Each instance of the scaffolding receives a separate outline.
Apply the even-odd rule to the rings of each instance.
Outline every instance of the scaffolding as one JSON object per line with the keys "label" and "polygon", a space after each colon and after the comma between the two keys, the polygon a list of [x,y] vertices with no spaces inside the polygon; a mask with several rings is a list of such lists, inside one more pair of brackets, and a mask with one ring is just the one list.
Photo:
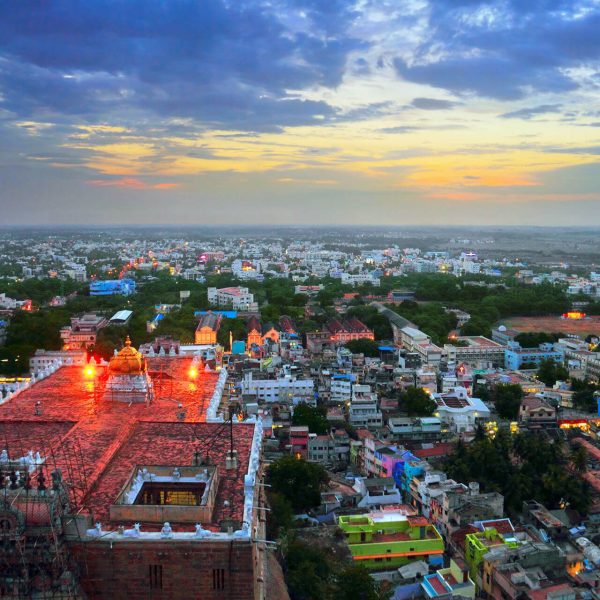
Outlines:
{"label": "scaffolding", "polygon": [[[32,444],[37,450],[36,455],[30,450],[26,452],[21,439],[13,434],[9,441],[5,423],[0,462],[0,596],[8,598],[29,598],[63,600],[81,598],[73,571],[63,529],[63,524],[72,510],[70,498],[73,490],[79,494],[82,484],[78,475],[81,453],[78,449],[68,445],[60,449],[64,462],[58,463],[56,454],[45,448],[42,442]],[[67,471],[77,484],[73,485],[63,478],[62,464],[68,465]],[[30,447],[33,441],[28,438],[27,442]]]}

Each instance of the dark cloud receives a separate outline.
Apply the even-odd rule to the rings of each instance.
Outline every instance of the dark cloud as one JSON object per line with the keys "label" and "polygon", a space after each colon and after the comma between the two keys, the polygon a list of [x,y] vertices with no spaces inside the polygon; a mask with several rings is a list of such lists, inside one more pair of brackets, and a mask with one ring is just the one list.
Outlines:
{"label": "dark cloud", "polygon": [[[2,107],[22,116],[30,117],[42,114],[65,114],[91,120],[99,115],[151,110],[162,117],[188,117],[211,126],[269,131],[287,125],[311,124],[333,116],[335,111],[325,103],[302,101],[288,92],[318,85],[335,86],[341,82],[349,52],[367,45],[349,36],[347,29],[355,17],[351,2],[341,1],[323,3],[309,0],[283,0],[266,5],[258,2],[215,0],[173,0],[162,2],[99,0],[73,1],[58,0],[51,2],[0,4],[0,89],[3,95]],[[285,21],[297,13],[297,19],[306,21],[304,28],[289,29]]]}
{"label": "dark cloud", "polygon": [[564,92],[577,88],[579,84],[566,73],[565,69],[597,61],[600,57],[600,8],[597,4],[589,5],[587,11],[578,13],[585,2],[549,0],[525,1],[518,0],[487,2],[460,0],[431,0],[429,7],[429,26],[424,40],[410,60],[397,57],[394,62],[397,74],[406,80],[445,89],[457,94],[469,93],[501,100],[512,100],[521,98],[532,92]]}
{"label": "dark cloud", "polygon": [[560,112],[562,105],[558,104],[549,104],[545,105],[540,105],[536,107],[525,108],[510,112],[500,115],[501,118],[516,118],[528,120],[540,114],[555,113]]}
{"label": "dark cloud", "polygon": [[411,106],[418,109],[427,110],[444,110],[453,108],[459,103],[452,101],[446,100],[442,100],[430,98],[416,98],[411,102]]}

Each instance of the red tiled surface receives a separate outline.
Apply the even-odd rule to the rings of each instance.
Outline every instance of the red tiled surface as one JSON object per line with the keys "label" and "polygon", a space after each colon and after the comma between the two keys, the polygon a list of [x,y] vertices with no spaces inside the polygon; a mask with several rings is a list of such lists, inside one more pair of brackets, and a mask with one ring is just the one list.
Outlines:
{"label": "red tiled surface", "polygon": [[421,516],[410,516],[406,518],[411,526],[412,527],[416,527],[427,526],[430,524],[429,522],[425,517]]}
{"label": "red tiled surface", "polygon": [[[92,511],[96,519],[106,522],[112,504],[136,465],[152,464],[184,465],[192,463],[195,449],[219,468],[220,481],[214,517],[214,524],[227,517],[241,520],[243,511],[243,477],[247,470],[254,425],[240,423],[234,427],[234,447],[238,452],[238,469],[225,471],[225,456],[230,444],[229,428],[222,424],[204,423],[206,411],[218,377],[216,373],[200,372],[194,380],[190,379],[191,358],[149,358],[148,370],[154,384],[155,398],[151,404],[139,403],[131,404],[103,399],[106,382],[106,370],[98,366],[95,382],[86,379],[81,367],[64,367],[0,406],[0,447],[8,446],[10,456],[22,456],[31,449],[47,457],[47,465],[60,468],[64,478],[82,489],[80,500],[84,508]],[[184,419],[178,420],[179,402],[185,412]],[[41,402],[41,415],[34,414],[37,401]],[[227,509],[223,505],[226,499],[231,504]]]}
{"label": "red tiled surface", "polygon": [[444,595],[448,593],[447,589],[445,587],[438,577],[436,576],[437,577],[432,577],[427,580],[428,582],[433,588],[438,595]]}
{"label": "red tiled surface", "polygon": [[[254,427],[250,424],[235,424],[234,447],[238,452],[238,468],[230,471],[225,470],[225,457],[230,445],[228,425],[213,423],[206,423],[193,426],[185,423],[139,422],[116,452],[108,466],[100,477],[86,504],[94,514],[94,518],[106,522],[108,518],[109,507],[114,501],[136,465],[166,464],[171,465],[191,464],[197,443],[205,458],[207,451],[210,462],[217,465],[219,471],[220,485],[215,505],[214,524],[225,518],[242,519],[244,495],[243,490],[243,479],[248,467],[248,462]],[[223,506],[226,499],[231,505],[227,508]]]}

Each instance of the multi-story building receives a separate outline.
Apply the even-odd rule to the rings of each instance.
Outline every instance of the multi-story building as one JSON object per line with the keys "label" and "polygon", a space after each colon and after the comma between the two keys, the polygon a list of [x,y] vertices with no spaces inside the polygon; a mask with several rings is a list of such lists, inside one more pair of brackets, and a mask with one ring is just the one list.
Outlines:
{"label": "multi-story building", "polygon": [[298,458],[307,459],[309,455],[309,428],[306,426],[292,426],[289,430],[290,452]]}
{"label": "multi-story building", "polygon": [[519,425],[528,429],[554,429],[558,427],[556,408],[552,406],[540,396],[530,396],[523,398],[519,407]]}
{"label": "multi-story building", "polygon": [[136,292],[136,283],[133,279],[123,278],[125,279],[93,281],[90,285],[90,296],[97,296],[122,295],[127,296]]}
{"label": "multi-story building", "polygon": [[241,383],[242,393],[248,395],[255,396],[257,400],[272,403],[272,402],[289,401],[294,403],[303,402],[314,404],[314,381],[311,379],[297,379],[294,377],[263,378],[255,377],[255,373],[249,371],[245,373]]}
{"label": "multi-story building", "polygon": [[365,339],[374,340],[374,332],[356,318],[349,318],[341,322],[337,319],[330,319],[325,326],[325,330],[330,334],[330,338],[333,343],[344,343],[352,340]]}
{"label": "multi-story building", "polygon": [[244,287],[235,287],[219,288],[209,287],[207,291],[208,302],[213,305],[218,306],[228,306],[236,310],[253,312],[258,310],[258,306],[254,299],[254,295],[250,293],[248,288]]}
{"label": "multi-story building", "polygon": [[444,353],[448,362],[457,363],[463,363],[467,365],[479,368],[483,366],[503,367],[505,359],[505,347],[498,343],[483,336],[460,336],[454,339],[460,344],[458,345],[452,343],[444,345]]}
{"label": "multi-story building", "polygon": [[541,363],[546,360],[551,360],[557,363],[562,363],[564,359],[564,354],[560,346],[556,346],[550,343],[543,343],[537,348],[521,348],[517,342],[511,342],[505,352],[505,361],[507,369],[517,370],[521,368],[525,365],[528,368],[538,368]]}
{"label": "multi-story building", "polygon": [[352,395],[353,377],[354,376],[342,374],[340,375],[335,375],[331,378],[330,387],[330,397],[331,401],[340,402],[346,402],[350,400]]}
{"label": "multi-story building", "polygon": [[514,549],[519,547],[521,543],[515,535],[514,529],[511,523],[505,534],[498,531],[498,521],[487,521],[480,524],[480,531],[467,534],[465,538],[465,559],[469,567],[471,577],[476,580],[485,555],[494,549],[506,547],[508,549]]}
{"label": "multi-story building", "polygon": [[442,556],[444,551],[444,543],[438,531],[422,516],[407,515],[404,511],[383,510],[361,515],[345,515],[338,517],[338,525],[346,537],[353,560],[358,562],[370,570],[395,569],[413,561],[422,560],[429,562]]}
{"label": "multi-story building", "polygon": [[440,418],[436,417],[393,417],[388,420],[388,426],[394,439],[401,442],[416,441],[423,442],[440,440],[442,433],[442,424]]}
{"label": "multi-story building", "polygon": [[349,409],[349,422],[353,427],[380,428],[383,424],[383,416],[379,408],[377,394],[371,391],[370,385],[354,385],[352,391],[352,396]]}
{"label": "multi-story building", "polygon": [[38,349],[30,359],[29,364],[30,372],[34,373],[42,371],[51,365],[60,363],[66,365],[83,366],[88,362],[86,350],[64,350],[50,351]]}
{"label": "multi-story building", "polygon": [[461,527],[474,522],[501,518],[504,514],[504,497],[496,492],[480,493],[478,482],[471,482],[468,486],[462,483],[458,483],[444,490],[441,495],[431,500],[430,509],[430,518],[445,538]]}
{"label": "multi-story building", "polygon": [[492,330],[492,340],[506,346],[510,342],[514,342],[516,337],[521,333],[518,330],[509,328],[503,325],[499,326],[499,327]]}
{"label": "multi-story building", "polygon": [[549,600],[553,599],[574,600],[577,596],[569,583],[552,584],[556,579],[564,580],[566,572],[566,554],[551,542],[525,541],[516,548],[505,545],[498,546],[485,554],[483,560],[481,582],[481,593],[490,598],[504,598],[512,600],[519,598],[530,600]]}
{"label": "multi-story building", "polygon": [[341,274],[341,283],[354,286],[357,285],[361,285],[367,283],[371,284],[375,286],[380,286],[380,278],[376,276],[373,273],[365,272],[363,273],[354,274],[344,273]]}
{"label": "multi-story building", "polygon": [[86,349],[92,346],[96,343],[97,334],[99,330],[107,325],[108,321],[105,317],[91,313],[78,317],[71,317],[71,325],[61,328],[60,333],[64,350]]}
{"label": "multi-story building", "polygon": [[308,460],[329,465],[347,465],[350,461],[350,438],[346,431],[342,429],[332,429],[330,433],[326,435],[317,435],[311,434],[308,441]]}
{"label": "multi-story building", "polygon": [[461,598],[474,599],[476,596],[476,588],[475,584],[469,575],[468,569],[465,563],[459,558],[451,558],[449,567],[437,570],[435,573],[425,575],[421,583],[421,587],[426,599],[449,600],[453,598]]}

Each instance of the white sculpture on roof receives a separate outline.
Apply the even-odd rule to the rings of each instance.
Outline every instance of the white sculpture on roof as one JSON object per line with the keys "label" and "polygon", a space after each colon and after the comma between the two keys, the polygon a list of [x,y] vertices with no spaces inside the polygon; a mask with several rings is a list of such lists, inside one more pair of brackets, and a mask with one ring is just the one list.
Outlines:
{"label": "white sculpture on roof", "polygon": [[169,522],[165,522],[160,532],[161,538],[172,538],[173,536],[173,532],[172,527],[171,527]]}

